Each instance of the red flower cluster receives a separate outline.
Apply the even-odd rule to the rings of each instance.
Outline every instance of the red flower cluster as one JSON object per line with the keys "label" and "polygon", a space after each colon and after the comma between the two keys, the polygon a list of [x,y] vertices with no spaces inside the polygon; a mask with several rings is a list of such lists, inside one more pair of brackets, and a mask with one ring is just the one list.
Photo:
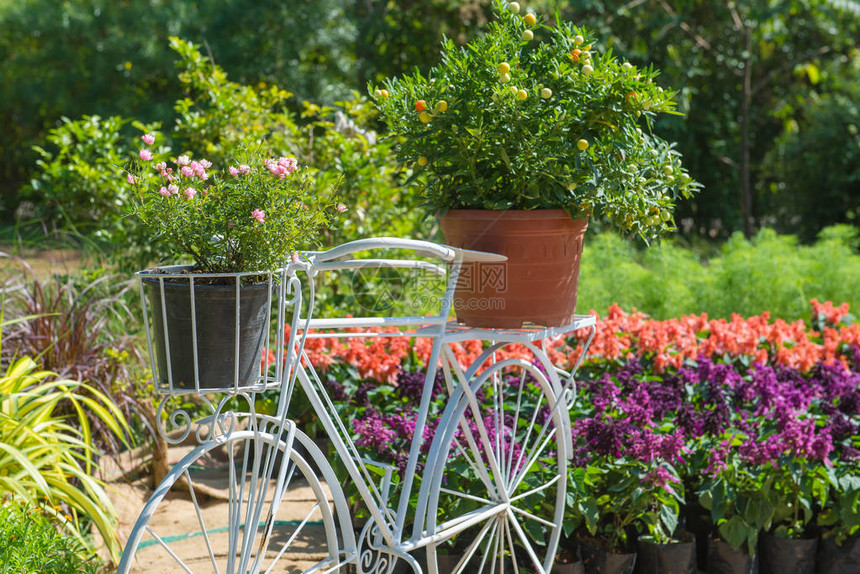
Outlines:
{"label": "red flower cluster", "polygon": [[[706,315],[692,315],[661,321],[651,319],[639,312],[626,313],[616,306],[610,307],[608,317],[598,320],[596,334],[588,353],[590,359],[618,360],[635,356],[652,360],[656,371],[680,367],[685,359],[724,357],[729,358],[750,357],[761,363],[773,362],[805,372],[818,362],[829,364],[839,361],[845,363],[846,357],[840,353],[844,345],[860,345],[860,324],[846,325],[840,323],[848,312],[848,305],[844,304],[835,309],[830,301],[823,304],[813,300],[813,319],[824,315],[826,322],[834,326],[824,326],[820,332],[808,327],[803,321],[787,322],[781,319],[771,322],[768,312],[745,319],[735,314],[729,319],[708,319]],[[580,354],[578,345],[568,356],[572,362]],[[586,334],[577,332],[577,339],[584,342]]]}
{"label": "red flower cluster", "polygon": [[[661,320],[652,319],[640,312],[627,313],[616,305],[611,306],[605,318],[598,318],[595,336],[586,356],[588,361],[621,361],[634,357],[650,359],[656,372],[681,367],[685,359],[749,357],[760,363],[771,362],[805,372],[818,362],[826,364],[846,363],[845,350],[850,345],[860,346],[860,324],[847,325],[841,323],[848,313],[847,303],[835,308],[831,302],[820,303],[813,299],[813,321],[823,319],[826,323],[820,331],[807,326],[803,321],[788,322],[781,319],[771,321],[768,312],[745,319],[735,314],[729,319],[710,319],[704,314]],[[308,338],[304,349],[315,369],[325,371],[334,361],[342,361],[356,368],[363,378],[393,383],[400,368],[408,358],[413,357],[418,367],[426,365],[432,350],[432,339],[397,337]],[[589,331],[581,330],[570,337],[549,342],[546,351],[553,363],[562,368],[570,368],[579,356]],[[479,340],[452,344],[450,348],[460,365],[466,368],[484,351],[484,345]],[[497,353],[497,360],[512,358],[532,359],[532,353],[524,345],[512,344],[504,347]],[[382,333],[397,333],[396,327],[369,330]]]}

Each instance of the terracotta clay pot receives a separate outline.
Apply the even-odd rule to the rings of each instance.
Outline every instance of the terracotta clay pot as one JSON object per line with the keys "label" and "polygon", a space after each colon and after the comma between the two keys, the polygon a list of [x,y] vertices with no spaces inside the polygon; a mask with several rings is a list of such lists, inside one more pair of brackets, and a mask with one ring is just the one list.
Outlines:
{"label": "terracotta clay pot", "polygon": [[455,247],[501,254],[509,257],[505,263],[465,263],[454,296],[454,306],[458,321],[474,327],[501,328],[518,328],[528,323],[552,327],[572,323],[575,314],[580,262],[584,234],[587,227],[587,219],[573,220],[564,210],[500,211],[468,210],[449,210],[440,219],[446,242]]}

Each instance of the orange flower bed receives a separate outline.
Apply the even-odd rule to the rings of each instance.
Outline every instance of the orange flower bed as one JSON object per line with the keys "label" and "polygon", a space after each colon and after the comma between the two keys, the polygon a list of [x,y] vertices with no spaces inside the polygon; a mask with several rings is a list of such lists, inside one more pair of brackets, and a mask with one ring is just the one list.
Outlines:
{"label": "orange flower bed", "polygon": [[[638,311],[626,312],[616,305],[611,306],[606,317],[598,317],[595,335],[586,357],[586,364],[605,362],[621,362],[634,357],[652,361],[656,372],[679,368],[686,361],[700,357],[734,359],[745,357],[757,362],[778,364],[805,372],[818,362],[847,364],[846,354],[851,346],[860,347],[860,324],[847,324],[849,308],[846,303],[837,307],[830,302],[812,301],[812,325],[821,325],[817,330],[803,321],[787,322],[781,319],[771,320],[768,312],[745,319],[735,314],[729,319],[710,319],[704,314],[657,321]],[[383,382],[393,382],[400,368],[410,361],[412,367],[424,368],[430,356],[433,341],[427,338],[391,337],[338,337],[308,339],[305,344],[305,352],[315,368],[324,372],[336,360],[355,367],[361,377]],[[548,342],[547,353],[555,365],[569,369],[575,362],[588,335],[588,329]],[[471,364],[485,348],[479,340],[451,344],[451,350],[464,368]],[[497,353],[497,359],[520,358],[531,360],[532,355],[525,345],[512,344],[504,347]],[[376,329],[381,333],[397,332],[394,327]]]}

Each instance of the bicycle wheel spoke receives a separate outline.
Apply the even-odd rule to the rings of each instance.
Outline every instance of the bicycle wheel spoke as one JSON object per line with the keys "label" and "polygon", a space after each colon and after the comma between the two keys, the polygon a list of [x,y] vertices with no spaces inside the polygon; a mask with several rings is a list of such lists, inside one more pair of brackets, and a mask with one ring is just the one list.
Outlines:
{"label": "bicycle wheel spoke", "polygon": [[495,503],[484,498],[479,497],[470,495],[462,492],[459,492],[444,488],[440,488],[440,492],[447,494],[451,496],[464,499],[479,502],[491,506]]}
{"label": "bicycle wheel spoke", "polygon": [[554,523],[550,521],[544,519],[526,511],[521,509],[514,506],[510,506],[512,511],[521,515],[533,521],[549,527],[551,528],[554,527]]}
{"label": "bicycle wheel spoke", "polygon": [[[269,509],[263,533],[254,563],[253,562],[251,570],[256,572],[268,549],[272,533],[275,523],[275,519],[284,493],[292,480],[293,475],[296,465],[291,462],[286,464],[286,468],[280,472],[287,470],[285,476],[280,476],[274,493],[272,502]],[[282,554],[288,543],[284,547],[278,557]],[[318,507],[316,505],[312,511]]]}
{"label": "bicycle wheel spoke", "polygon": [[494,425],[493,432],[495,436],[495,457],[497,461],[503,462],[503,454],[502,445],[504,441],[504,399],[501,387],[501,373],[495,372],[492,377],[493,385],[493,421]]}
{"label": "bicycle wheel spoke", "polygon": [[[463,447],[455,437],[454,444],[456,449],[463,457],[466,461],[468,465],[476,474],[483,484],[490,492],[495,493],[495,487],[490,477],[486,471],[486,467],[478,463],[474,462],[473,458],[469,456],[468,452]],[[472,436],[471,440],[467,437],[472,452],[477,454],[477,447]]]}
{"label": "bicycle wheel spoke", "polygon": [[543,453],[548,451],[547,447],[553,438],[552,434],[547,433],[543,438],[542,443],[538,449],[537,447],[519,472],[511,482],[508,488],[510,492],[515,492],[517,488],[524,478],[528,470],[532,468],[534,464]]}
{"label": "bicycle wheel spoke", "polygon": [[[523,387],[522,381],[524,380],[526,373],[525,368],[521,369],[519,379],[520,383],[517,387],[517,396],[512,425],[512,432],[515,436],[517,429],[522,405]],[[513,448],[514,436],[512,436],[510,448],[507,454],[507,459],[504,474],[506,477],[510,477],[513,469],[513,461],[515,449]]]}
{"label": "bicycle wheel spoke", "polygon": [[510,502],[513,503],[527,497],[542,491],[552,486],[559,480],[560,480],[560,476],[556,474],[550,481],[545,484],[533,489],[519,494],[511,499]]}
{"label": "bicycle wheel spoke", "polygon": [[[533,411],[527,427],[527,434],[521,442],[520,440],[521,449],[516,463],[511,472],[516,476],[521,471],[523,457],[528,450],[528,447],[533,430],[536,424],[536,420],[541,406],[543,402],[543,394],[540,394],[537,403],[532,408]],[[516,488],[512,486],[515,480],[510,480],[506,485],[509,492],[513,492]],[[548,428],[548,422],[552,419],[548,419],[543,426],[541,430],[541,436]],[[511,474],[507,474],[506,478],[511,479]]]}
{"label": "bicycle wheel spoke", "polygon": [[290,547],[300,532],[311,517],[319,508],[320,502],[317,502],[306,515],[287,541],[282,547],[280,551],[273,560],[270,566],[267,570],[267,574],[271,572],[275,565],[288,548]]}
{"label": "bicycle wheel spoke", "polygon": [[217,564],[207,528],[204,522],[203,516],[198,503],[197,500],[196,494],[191,476],[186,468],[184,475],[189,487],[189,491],[193,502],[200,527],[203,534],[208,553],[214,570],[216,574],[221,574]]}
{"label": "bicycle wheel spoke", "polygon": [[488,521],[483,526],[476,537],[467,548],[463,556],[454,568],[455,574],[463,571],[462,570],[474,555],[476,550],[480,547],[481,542],[485,539],[489,530],[493,526],[493,521]]}
{"label": "bicycle wheel spoke", "polygon": [[[487,547],[488,549],[491,545],[497,549],[498,543],[498,539],[496,535],[498,530],[498,520],[493,520],[490,536],[487,542]],[[496,562],[489,552],[484,552],[478,572],[483,572],[488,558],[490,558],[490,570],[492,574]],[[496,555],[496,552],[492,553]]]}
{"label": "bicycle wheel spoke", "polygon": [[508,521],[513,527],[521,544],[525,547],[525,549],[533,563],[535,567],[540,567],[542,572],[544,571],[544,567],[541,561],[536,554],[534,549],[529,539],[523,530],[521,526],[514,516],[512,511],[508,508]]}
{"label": "bicycle wheel spoke", "polygon": [[160,544],[177,563],[181,567],[190,574],[194,574],[189,568],[161,537],[158,536],[151,528],[147,526],[146,529],[149,534]]}
{"label": "bicycle wheel spoke", "polygon": [[[505,534],[508,542],[509,547],[513,555],[514,546],[510,530],[510,526],[506,520],[504,523]],[[518,562],[515,558],[513,561],[512,559],[513,564],[514,574],[519,574],[519,567]]]}
{"label": "bicycle wheel spoke", "polygon": [[[500,474],[500,469],[498,463],[498,458],[493,456],[493,447],[484,424],[482,414],[476,398],[473,393],[466,395],[471,411],[476,424],[482,450],[474,452],[483,452],[484,456],[488,462],[493,479],[492,485],[503,485],[504,483]],[[499,496],[501,492],[493,486]]]}

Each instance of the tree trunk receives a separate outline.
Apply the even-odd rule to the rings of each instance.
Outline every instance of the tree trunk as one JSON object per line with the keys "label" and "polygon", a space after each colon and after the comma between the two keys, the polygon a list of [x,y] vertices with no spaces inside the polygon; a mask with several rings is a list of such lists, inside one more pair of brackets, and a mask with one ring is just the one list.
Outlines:
{"label": "tree trunk", "polygon": [[752,94],[752,31],[748,28],[744,28],[744,41],[746,56],[744,60],[743,83],[743,88],[740,122],[741,142],[740,180],[742,198],[741,211],[743,222],[743,230],[746,238],[750,239],[754,233],[753,222],[752,191],[750,169],[750,138],[749,129]]}
{"label": "tree trunk", "polygon": [[151,485],[153,489],[157,487],[169,471],[168,454],[168,446],[166,440],[159,430],[160,426],[153,404],[143,400],[142,414],[148,421],[154,436],[151,467]]}

